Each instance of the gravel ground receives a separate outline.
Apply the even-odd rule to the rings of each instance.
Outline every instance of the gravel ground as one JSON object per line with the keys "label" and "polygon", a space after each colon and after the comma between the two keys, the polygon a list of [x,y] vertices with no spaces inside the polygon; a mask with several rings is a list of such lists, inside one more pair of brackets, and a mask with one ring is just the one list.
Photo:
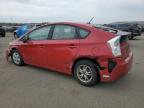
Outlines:
{"label": "gravel ground", "polygon": [[112,83],[100,83],[93,87],[85,87],[77,83],[72,77],[61,74],[43,69],[27,65],[22,67],[15,66],[11,61],[7,62],[5,59],[5,50],[7,47],[9,42],[13,40],[12,34],[8,33],[5,38],[0,37],[0,108],[143,108],[144,106],[144,84],[143,86],[144,80],[144,35],[140,37],[135,37],[137,39],[129,41],[134,54],[134,62],[133,67],[130,73],[124,77],[117,81]]}

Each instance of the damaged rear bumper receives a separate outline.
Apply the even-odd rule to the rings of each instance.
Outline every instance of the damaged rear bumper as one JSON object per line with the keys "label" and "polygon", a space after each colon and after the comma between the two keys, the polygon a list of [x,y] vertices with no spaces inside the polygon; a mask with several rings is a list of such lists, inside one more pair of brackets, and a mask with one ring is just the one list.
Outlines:
{"label": "damaged rear bumper", "polygon": [[99,62],[101,66],[106,67],[105,69],[101,70],[100,71],[100,77],[102,82],[112,82],[120,78],[129,72],[132,66],[133,60],[133,56],[132,52],[130,52],[128,57],[126,59],[118,58],[114,58],[113,60],[115,61],[112,70],[109,70],[109,61],[101,61]]}

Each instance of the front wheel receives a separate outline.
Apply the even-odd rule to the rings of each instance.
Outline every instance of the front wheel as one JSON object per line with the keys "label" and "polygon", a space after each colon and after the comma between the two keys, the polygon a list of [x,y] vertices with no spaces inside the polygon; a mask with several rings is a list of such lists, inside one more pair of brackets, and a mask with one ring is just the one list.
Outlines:
{"label": "front wheel", "polygon": [[78,62],[77,62],[74,67],[74,75],[76,79],[77,79],[79,83],[85,86],[92,86],[96,84],[99,80],[98,70],[94,63],[88,60],[82,60]]}
{"label": "front wheel", "polygon": [[19,50],[13,50],[11,54],[11,58],[13,63],[18,66],[22,66],[24,63],[22,58],[19,52],[17,51]]}
{"label": "front wheel", "polygon": [[14,33],[14,38],[17,39],[18,37],[16,33]]}

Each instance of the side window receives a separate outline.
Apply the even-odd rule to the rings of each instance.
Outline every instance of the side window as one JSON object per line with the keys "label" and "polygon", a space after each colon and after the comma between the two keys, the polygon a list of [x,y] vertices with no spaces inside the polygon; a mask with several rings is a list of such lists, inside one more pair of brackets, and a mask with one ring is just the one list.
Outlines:
{"label": "side window", "polygon": [[54,30],[53,33],[52,39],[74,39],[76,35],[75,27],[67,25],[56,25]]}
{"label": "side window", "polygon": [[82,29],[80,27],[79,32],[81,38],[85,38],[89,33],[89,31],[88,30]]}
{"label": "side window", "polygon": [[47,26],[45,27],[44,27],[37,29],[33,31],[29,34],[29,40],[47,40],[48,36],[51,26]]}

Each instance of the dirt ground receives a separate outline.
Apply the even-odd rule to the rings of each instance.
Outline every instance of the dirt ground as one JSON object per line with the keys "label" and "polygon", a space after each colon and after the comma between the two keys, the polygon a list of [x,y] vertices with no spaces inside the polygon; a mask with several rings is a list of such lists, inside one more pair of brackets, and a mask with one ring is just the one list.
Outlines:
{"label": "dirt ground", "polygon": [[129,41],[134,55],[134,60],[133,67],[130,73],[124,77],[117,81],[112,83],[100,83],[93,87],[85,87],[79,84],[70,76],[68,76],[54,72],[39,68],[27,65],[22,67],[15,66],[11,61],[7,62],[5,59],[5,50],[7,47],[9,42],[13,40],[13,34],[8,33],[5,38],[0,37],[0,108],[143,108],[144,106],[144,35],[140,37],[137,37],[133,40]]}

